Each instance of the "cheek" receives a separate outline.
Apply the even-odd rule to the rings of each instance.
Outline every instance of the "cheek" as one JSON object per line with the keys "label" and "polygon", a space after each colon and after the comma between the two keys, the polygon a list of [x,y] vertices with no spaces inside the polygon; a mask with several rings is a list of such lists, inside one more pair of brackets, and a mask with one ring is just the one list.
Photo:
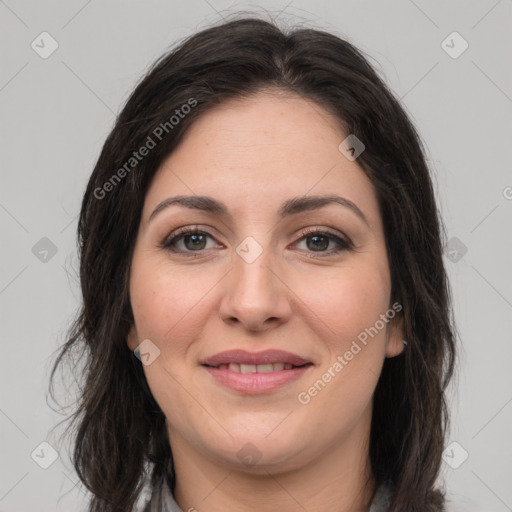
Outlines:
{"label": "cheek", "polygon": [[322,319],[325,329],[325,333],[335,346],[341,350],[361,333],[375,324],[381,314],[385,313],[388,308],[390,296],[389,279],[385,271],[375,266],[367,266],[360,268],[344,268],[328,278],[322,280],[321,286],[315,283],[314,288],[309,288],[310,308]]}
{"label": "cheek", "polygon": [[[180,412],[191,406],[188,393],[183,392],[183,385],[188,379],[186,360],[194,341],[200,338],[205,313],[206,295],[216,281],[208,282],[208,276],[203,273],[201,279],[197,271],[172,268],[165,262],[153,262],[134,259],[130,284],[130,298],[139,340],[150,339],[158,348],[160,352],[159,357],[151,364],[143,367],[148,384],[155,399],[172,423],[180,424]],[[199,416],[202,411],[195,411]]]}
{"label": "cheek", "polygon": [[368,408],[380,374],[385,355],[386,323],[379,317],[387,312],[389,303],[389,281],[386,272],[375,266],[367,266],[363,272],[361,268],[349,270],[346,268],[330,279],[325,280],[321,292],[310,293],[311,297],[322,297],[321,301],[313,300],[308,304],[321,319],[321,330],[316,333],[323,343],[328,353],[321,366],[305,385],[299,400],[301,404],[308,402],[304,409],[321,411],[325,436],[335,435],[340,425],[355,425],[363,413]]}
{"label": "cheek", "polygon": [[[130,288],[130,295],[139,337],[153,339],[157,344],[164,345],[166,349],[179,347],[178,340],[182,338],[185,333],[193,334],[190,330],[200,326],[197,317],[201,309],[200,304],[205,295],[212,285],[208,281],[208,276],[203,274],[203,279],[194,278],[193,270],[186,271],[171,269],[164,262],[151,265],[143,263],[134,267]],[[173,339],[172,348],[165,340]]]}

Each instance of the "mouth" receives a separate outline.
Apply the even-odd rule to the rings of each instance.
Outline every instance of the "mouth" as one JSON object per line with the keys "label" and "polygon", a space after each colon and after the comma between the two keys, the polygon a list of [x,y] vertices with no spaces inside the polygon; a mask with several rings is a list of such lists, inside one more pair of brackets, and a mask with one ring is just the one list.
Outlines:
{"label": "mouth", "polygon": [[[212,367],[218,368],[225,365],[239,365],[241,370],[243,368],[251,370],[243,373],[252,373],[256,372],[258,367],[261,367],[261,373],[269,373],[271,364],[273,368],[275,364],[278,370],[283,370],[284,366],[291,367],[297,367],[312,363],[308,360],[296,354],[280,350],[267,350],[259,352],[250,352],[245,350],[237,349],[218,353],[201,361],[201,364]],[[283,364],[283,369],[277,366]]]}
{"label": "mouth", "polygon": [[270,392],[301,377],[310,368],[314,366],[313,362],[295,354],[276,350],[269,350],[257,353],[253,353],[242,350],[233,350],[217,354],[202,361],[201,364],[217,382],[233,390],[246,394],[257,394]]}
{"label": "mouth", "polygon": [[216,366],[204,365],[204,366],[221,370],[228,370],[237,373],[247,374],[256,373],[269,373],[287,370],[291,370],[295,368],[301,368],[305,366],[309,366],[313,363],[307,363],[303,365],[293,365],[289,363],[268,363],[255,365],[254,364],[230,363],[228,364],[223,364]]}

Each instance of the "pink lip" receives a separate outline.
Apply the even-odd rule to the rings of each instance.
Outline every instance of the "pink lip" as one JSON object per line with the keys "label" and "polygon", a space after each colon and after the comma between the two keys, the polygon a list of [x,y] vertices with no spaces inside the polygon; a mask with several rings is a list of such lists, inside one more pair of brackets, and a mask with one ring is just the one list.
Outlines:
{"label": "pink lip", "polygon": [[272,363],[278,363],[291,364],[294,366],[302,366],[311,362],[295,354],[279,350],[267,350],[259,352],[250,352],[238,349],[236,350],[231,350],[218,353],[202,361],[201,364],[209,366],[218,366],[222,364],[238,363],[239,364],[255,364],[253,365]]}
{"label": "pink lip", "polygon": [[286,370],[276,371],[268,373],[251,373],[245,374],[232,371],[228,369],[223,369],[207,366],[203,366],[218,382],[234,390],[247,394],[258,394],[271,391],[285,384],[300,378],[313,364],[307,364],[303,366]]}
{"label": "pink lip", "polygon": [[[278,350],[268,350],[256,353],[243,350],[230,350],[215,355],[204,360],[201,364],[218,382],[234,390],[247,394],[257,394],[269,392],[301,377],[314,363],[295,354]],[[255,365],[273,363],[293,364],[294,368],[266,373],[239,373],[226,368],[221,369],[217,367],[232,363]]]}

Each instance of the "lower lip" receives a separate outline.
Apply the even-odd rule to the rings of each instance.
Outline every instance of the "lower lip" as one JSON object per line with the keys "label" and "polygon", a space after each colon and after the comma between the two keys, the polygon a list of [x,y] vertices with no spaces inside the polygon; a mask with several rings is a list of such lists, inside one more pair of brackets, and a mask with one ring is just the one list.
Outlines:
{"label": "lower lip", "polygon": [[227,387],[245,394],[258,394],[272,391],[286,384],[298,379],[314,365],[308,365],[291,369],[265,373],[251,373],[245,374],[232,371],[228,369],[220,369],[206,366],[202,365],[216,380]]}

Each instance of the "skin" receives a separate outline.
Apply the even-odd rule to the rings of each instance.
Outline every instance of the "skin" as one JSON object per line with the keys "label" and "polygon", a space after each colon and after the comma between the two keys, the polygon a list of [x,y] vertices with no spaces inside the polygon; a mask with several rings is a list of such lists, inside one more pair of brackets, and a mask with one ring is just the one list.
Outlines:
{"label": "skin", "polygon": [[[369,440],[373,394],[385,358],[397,356],[403,349],[401,323],[397,314],[306,406],[297,400],[299,393],[308,390],[350,347],[353,340],[390,308],[391,281],[383,231],[375,189],[356,161],[349,161],[337,148],[346,135],[335,118],[317,104],[287,93],[265,90],[249,98],[229,101],[203,115],[194,123],[178,148],[162,163],[147,193],[131,267],[130,296],[135,322],[127,340],[132,351],[144,340],[149,338],[161,353],[144,371],[152,393],[166,416],[177,478],[175,500],[184,511],[266,511],[351,512],[367,510],[376,489],[369,467]],[[198,363],[206,357],[235,347],[254,352],[274,348],[298,354],[314,364],[302,377],[274,391],[256,395],[243,394],[221,385]],[[347,207],[334,204],[281,219],[276,215],[282,202],[293,197],[336,194],[355,203],[367,219],[368,225]],[[149,219],[151,213],[165,198],[180,195],[207,195],[225,203],[233,217],[223,217],[173,204]],[[188,238],[175,242],[178,253],[161,247],[161,242],[184,225],[210,233],[199,252]],[[354,249],[332,253],[338,243],[321,237],[318,248],[300,233],[305,228],[317,228],[351,240]],[[250,264],[238,255],[236,247],[249,235],[263,248],[259,257]],[[260,458],[255,465],[247,465],[236,455],[249,441]]]}

